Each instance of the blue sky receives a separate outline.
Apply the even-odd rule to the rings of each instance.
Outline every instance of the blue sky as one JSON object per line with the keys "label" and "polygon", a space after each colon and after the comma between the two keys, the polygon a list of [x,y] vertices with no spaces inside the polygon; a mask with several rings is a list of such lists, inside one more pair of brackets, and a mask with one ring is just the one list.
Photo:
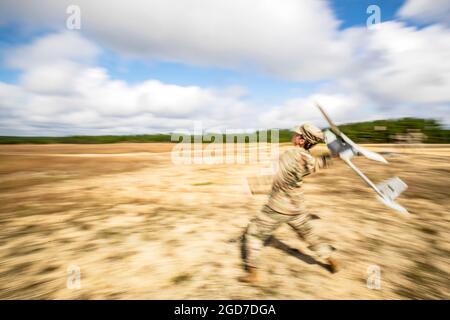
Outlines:
{"label": "blue sky", "polygon": [[367,16],[366,12],[368,7],[371,5],[378,5],[381,10],[381,20],[383,21],[394,20],[396,13],[404,3],[404,0],[334,0],[329,2],[337,18],[342,21],[341,27],[343,29],[354,26],[362,26],[366,25]]}
{"label": "blue sky", "polygon": [[[112,77],[125,80],[130,83],[135,83],[151,78],[180,85],[219,86],[241,85],[247,87],[250,94],[254,99],[277,103],[287,98],[294,97],[300,92],[306,94],[312,93],[318,86],[323,85],[323,81],[310,81],[306,82],[290,81],[248,70],[241,71],[222,68],[194,66],[182,63],[159,61],[147,61],[140,59],[124,58],[114,52],[108,51],[101,56],[99,64],[108,69]],[[381,21],[394,20],[395,14],[404,2],[404,0],[333,0],[330,4],[336,16],[341,22],[341,29],[357,26],[365,26],[368,15],[365,11],[369,5],[375,4],[382,8]],[[19,24],[11,23],[0,27],[1,49],[28,42],[44,34],[50,30],[29,29],[25,30]],[[0,71],[0,80],[10,83],[16,83],[20,71],[3,66]]]}
{"label": "blue sky", "polygon": [[[234,84],[248,85],[254,93],[265,94],[269,99],[274,94],[280,97],[284,97],[299,89],[309,93],[314,83],[293,83],[255,73],[250,71],[242,72],[218,68],[191,66],[181,63],[158,61],[144,61],[137,59],[122,58],[116,54],[110,52],[104,54],[100,60],[100,64],[109,70],[113,77],[123,79],[131,83],[138,81],[143,81],[149,78],[155,78],[184,86],[190,84],[220,86]],[[357,26],[365,26],[367,17],[366,10],[369,5],[375,4],[382,8],[382,21],[395,19],[395,14],[405,0],[335,0],[330,3],[337,18],[342,21],[341,29]],[[1,48],[6,49],[11,46],[19,45],[30,41],[44,34],[50,30],[24,29],[20,24],[10,23],[0,27]],[[15,84],[19,71],[3,66],[0,75],[0,80]]]}
{"label": "blue sky", "polygon": [[[424,0],[382,0],[287,1],[284,5],[269,1],[263,5],[253,0],[240,4],[228,4],[215,0],[201,8],[195,0],[165,5],[162,1],[131,1],[128,7],[110,8],[110,20],[102,14],[102,6],[108,6],[107,1],[71,1],[81,8],[81,30],[68,30],[62,22],[66,19],[65,2],[3,1],[0,11],[0,71],[1,97],[10,103],[0,109],[11,120],[0,123],[0,134],[73,134],[81,131],[98,133],[163,131],[190,125],[185,120],[205,121],[205,127],[259,127],[286,126],[294,123],[295,105],[307,105],[320,98],[330,104],[331,113],[341,122],[400,116],[432,116],[446,123],[449,119],[441,112],[449,106],[447,65],[433,83],[440,83],[440,87],[431,86],[433,72],[428,66],[450,54],[444,42],[449,39],[448,17],[442,14],[449,5],[424,6]],[[100,92],[113,88],[112,95],[138,102],[123,101],[123,107],[87,94],[82,84],[90,83],[92,74],[97,75],[95,84]],[[381,30],[367,31],[367,6],[376,4],[381,8]],[[44,120],[51,110],[63,110],[71,108],[72,121],[63,117],[64,112],[48,122]],[[436,40],[436,54],[421,45],[432,37]],[[316,114],[306,111],[305,120],[320,121]],[[57,40],[62,47],[74,45],[76,53],[58,49]],[[114,121],[117,115],[130,118],[117,126]],[[12,106],[13,97],[28,107]],[[85,119],[92,124],[78,123],[74,119]],[[72,80],[82,87],[67,87]],[[396,75],[385,80],[387,86],[382,86],[386,74]],[[234,120],[225,117],[226,112],[232,112]],[[136,120],[148,118],[148,126]],[[405,91],[412,91],[418,95],[412,98]],[[43,130],[40,121],[51,124]],[[386,111],[386,104],[392,105],[392,110]],[[45,56],[54,57],[55,65]],[[401,42],[405,49],[395,47]],[[155,13],[151,5],[158,5]],[[75,103],[83,106],[75,110]],[[53,128],[67,128],[62,132]],[[76,95],[84,97],[75,101]],[[162,14],[170,14],[162,20]],[[14,97],[7,96],[15,91]]]}

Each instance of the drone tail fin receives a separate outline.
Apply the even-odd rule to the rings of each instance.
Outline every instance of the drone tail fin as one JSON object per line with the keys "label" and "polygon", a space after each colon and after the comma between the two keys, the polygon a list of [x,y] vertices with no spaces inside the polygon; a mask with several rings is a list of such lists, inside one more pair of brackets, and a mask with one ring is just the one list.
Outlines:
{"label": "drone tail fin", "polygon": [[401,179],[397,177],[393,177],[380,183],[376,185],[377,188],[380,192],[379,198],[381,202],[395,210],[405,215],[409,215],[408,211],[403,207],[394,201],[399,195],[407,189],[407,185]]}

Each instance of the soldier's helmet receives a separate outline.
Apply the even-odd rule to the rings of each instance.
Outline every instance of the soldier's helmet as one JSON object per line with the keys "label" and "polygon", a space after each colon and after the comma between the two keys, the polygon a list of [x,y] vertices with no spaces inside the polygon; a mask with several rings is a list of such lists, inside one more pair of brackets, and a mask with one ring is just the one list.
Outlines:
{"label": "soldier's helmet", "polygon": [[312,124],[308,123],[306,123],[299,126],[297,126],[292,130],[295,132],[303,136],[304,139],[311,144],[315,145],[316,144],[323,141],[324,140],[324,136],[322,131],[317,127]]}

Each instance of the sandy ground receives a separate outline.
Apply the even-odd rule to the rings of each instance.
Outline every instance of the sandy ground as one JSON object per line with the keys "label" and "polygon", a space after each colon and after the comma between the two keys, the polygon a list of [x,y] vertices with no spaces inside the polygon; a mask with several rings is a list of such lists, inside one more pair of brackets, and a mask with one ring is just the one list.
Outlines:
{"label": "sandy ground", "polygon": [[[305,189],[309,209],[321,219],[315,220],[316,231],[331,242],[338,250],[336,257],[342,262],[342,271],[332,275],[313,259],[302,241],[287,226],[280,227],[261,254],[262,283],[256,287],[241,283],[236,279],[243,274],[240,246],[242,234],[249,220],[266,201],[267,195],[251,195],[245,178],[260,175],[268,162],[247,164],[195,164],[174,165],[171,159],[172,144],[115,144],[111,145],[0,145],[0,298],[5,299],[198,299],[450,299],[450,182],[450,146],[426,147],[422,146],[404,147],[391,145],[369,146],[373,150],[387,152],[388,166],[360,158],[354,161],[375,183],[398,174],[410,187],[397,201],[410,211],[411,217],[407,219],[386,208],[376,200],[372,191],[341,161],[336,160],[333,167],[306,178]],[[368,271],[378,267],[381,272],[380,288],[367,288]],[[78,269],[81,282],[76,282]]]}

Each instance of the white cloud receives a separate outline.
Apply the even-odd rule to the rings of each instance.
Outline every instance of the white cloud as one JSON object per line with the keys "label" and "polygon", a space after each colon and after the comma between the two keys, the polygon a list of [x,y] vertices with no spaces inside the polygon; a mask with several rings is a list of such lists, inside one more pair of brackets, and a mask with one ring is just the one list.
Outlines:
{"label": "white cloud", "polygon": [[39,93],[68,94],[72,90],[77,74],[82,66],[93,64],[100,51],[97,46],[77,33],[71,32],[62,32],[52,34],[39,38],[30,44],[7,50],[6,61],[6,66],[23,71],[21,78],[22,85],[29,91]]}
{"label": "white cloud", "polygon": [[428,118],[433,117],[449,125],[450,118],[450,29],[440,25],[432,25],[424,28],[410,27],[401,22],[384,22],[377,29],[353,28],[342,31],[342,38],[348,47],[352,48],[353,58],[351,66],[332,81],[312,95],[290,100],[262,115],[261,120],[267,127],[271,123],[280,123],[282,127],[292,126],[297,119],[306,118],[323,125],[322,118],[312,105],[315,99],[325,105],[336,122],[346,122],[410,116]]}
{"label": "white cloud", "polygon": [[380,103],[394,105],[404,103],[417,104],[450,103],[450,29],[438,25],[434,25],[421,29],[414,27],[408,27],[398,22],[385,22],[377,30],[353,29],[346,31],[348,41],[359,54],[358,61],[354,65],[350,72],[342,77],[337,81],[343,88],[364,94],[371,99]]}
{"label": "white cloud", "polygon": [[[94,50],[87,54],[94,45],[87,40],[69,32],[64,32],[56,35],[52,34],[10,51],[7,61],[10,65],[22,69],[18,85],[11,85],[0,82],[0,126],[1,134],[39,134],[47,132],[47,134],[104,133],[140,133],[156,131],[169,131],[179,128],[192,127],[194,120],[202,120],[205,126],[226,126],[231,124],[231,118],[234,125],[249,124],[250,110],[253,106],[241,100],[245,91],[238,87],[219,89],[194,86],[182,86],[164,83],[157,80],[149,80],[134,84],[129,84],[124,81],[111,79],[107,70],[97,67],[93,62],[98,51]],[[70,51],[62,50],[55,52],[53,39],[59,39],[66,48],[72,48],[76,45],[81,54],[74,54]],[[48,60],[51,55],[54,64]],[[235,118],[230,117],[230,111]]]}
{"label": "white cloud", "polygon": [[369,108],[363,108],[364,104],[362,99],[354,95],[317,93],[306,97],[290,99],[281,105],[273,108],[267,112],[260,115],[259,120],[263,127],[291,128],[303,121],[308,121],[320,126],[328,126],[328,125],[319,111],[315,106],[316,102],[322,105],[335,123],[344,123],[354,121],[361,121],[371,119],[371,116],[367,114],[371,111]]}
{"label": "white cloud", "polygon": [[93,61],[100,51],[97,45],[86,39],[76,32],[60,32],[47,35],[39,38],[32,43],[10,50],[6,63],[11,67],[15,68],[24,69],[34,67],[38,64],[50,65],[57,62],[69,60],[73,62],[86,63]]}
{"label": "white cloud", "polygon": [[74,76],[78,71],[79,66],[76,64],[68,62],[60,62],[53,64],[41,65],[31,68],[21,76],[21,80],[23,87],[33,92],[39,93],[58,94],[69,94],[72,90],[74,80]]}
{"label": "white cloud", "polygon": [[[386,22],[371,30],[360,27],[338,30],[338,23],[324,1],[245,1],[233,4],[221,1],[196,2],[190,1],[134,1],[125,5],[117,2],[95,1],[78,1],[82,10],[82,30],[52,33],[38,38],[29,44],[8,50],[6,64],[21,71],[18,85],[0,84],[0,134],[142,133],[153,131],[166,131],[182,128],[192,128],[194,120],[202,120],[206,128],[237,128],[290,127],[300,121],[312,121],[324,126],[322,118],[312,104],[314,100],[321,102],[338,123],[361,120],[408,116],[435,117],[450,124],[450,30],[445,24],[436,24],[423,28],[409,27],[403,22]],[[287,79],[326,79],[328,84],[309,96],[302,96],[272,105],[257,106],[247,99],[246,88],[232,86],[225,88],[175,85],[152,79],[133,84],[111,78],[107,70],[98,66],[97,60],[104,48],[113,48],[119,54],[187,63],[228,67],[244,70],[249,68]],[[65,1],[34,1],[27,5],[3,0],[0,6],[0,23],[20,18],[25,23],[57,27],[65,24]]]}
{"label": "white cloud", "polygon": [[294,80],[313,80],[332,76],[344,69],[350,58],[348,47],[339,40],[338,23],[325,0],[286,0],[282,1],[260,0],[231,1],[215,0],[132,0],[124,2],[79,0],[75,2],[71,0],[54,1],[48,0],[33,0],[22,2],[3,0],[0,5],[0,21],[5,23],[13,19],[20,19],[23,24],[29,25],[48,26],[59,30],[65,27],[66,7],[71,4],[78,4],[81,9],[81,31],[93,38],[100,44],[124,54],[146,58],[180,62],[192,64],[254,70]]}
{"label": "white cloud", "polygon": [[446,0],[407,0],[403,6],[399,9],[398,15],[403,18],[410,19],[420,22],[425,23],[436,22],[445,24],[450,25],[450,1]]}

